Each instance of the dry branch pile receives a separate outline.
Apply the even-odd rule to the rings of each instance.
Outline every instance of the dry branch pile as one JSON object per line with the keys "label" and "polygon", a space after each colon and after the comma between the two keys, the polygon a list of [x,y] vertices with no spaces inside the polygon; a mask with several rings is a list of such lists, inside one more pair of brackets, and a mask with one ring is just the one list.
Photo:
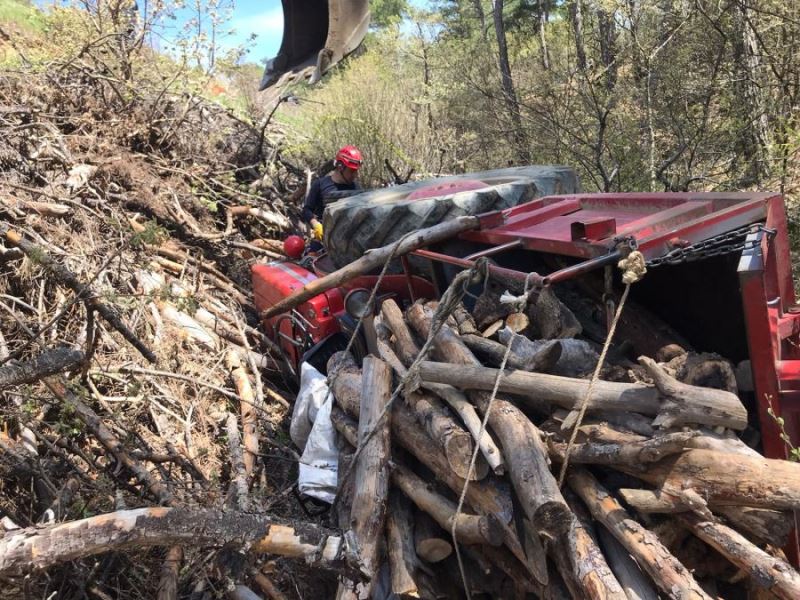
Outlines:
{"label": "dry branch pile", "polygon": [[[598,356],[596,349],[578,338],[580,320],[547,289],[523,311],[512,313],[483,293],[472,315],[461,304],[436,331],[436,302],[418,301],[403,312],[393,300],[385,301],[375,322],[379,357],[367,357],[361,369],[349,355],[335,354],[327,365],[335,399],[332,421],[346,441],[340,464],[356,463],[339,496],[340,527],[353,533],[368,573],[377,579],[382,562],[388,563],[392,590],[401,597],[458,598],[464,582],[455,549],[457,543],[469,592],[497,598],[527,597],[588,599],[800,597],[800,576],[781,551],[794,524],[793,511],[800,508],[800,464],[762,458],[735,435],[747,426],[747,411],[739,399],[732,365],[720,357],[685,351],[662,332],[658,361],[643,355],[636,365],[613,353],[592,393],[584,420],[576,422]],[[374,583],[342,584],[339,597],[361,597]],[[379,420],[396,384],[406,382],[402,392]],[[413,366],[434,327],[430,354]],[[569,459],[564,486],[558,484],[559,471],[568,453]],[[488,410],[487,429],[479,439],[480,421]],[[577,441],[568,449],[570,434],[578,424]],[[499,372],[509,343],[508,369]],[[470,471],[470,460],[476,444],[478,460]],[[457,507],[469,475],[462,511]],[[498,394],[491,397],[499,376]]]}
{"label": "dry branch pile", "polygon": [[[299,556],[327,571],[340,569],[343,546],[337,535],[312,523],[298,523],[299,507],[292,495],[297,455],[288,447],[285,367],[257,325],[250,287],[250,264],[279,254],[282,237],[297,223],[293,199],[305,192],[305,174],[280,159],[273,132],[243,122],[230,111],[189,94],[174,95],[166,88],[138,87],[101,70],[102,41],[73,61],[0,76],[0,487],[0,584],[2,597],[127,598],[223,597],[245,582],[255,589],[273,585],[314,595],[325,587],[304,576],[305,563],[280,556]],[[86,518],[81,526],[57,524]],[[300,570],[285,569],[285,560]]]}

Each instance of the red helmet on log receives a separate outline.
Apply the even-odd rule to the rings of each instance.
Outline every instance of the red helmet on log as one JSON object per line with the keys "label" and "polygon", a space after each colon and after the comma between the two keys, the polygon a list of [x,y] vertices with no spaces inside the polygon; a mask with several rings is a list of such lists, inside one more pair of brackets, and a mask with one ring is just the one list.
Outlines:
{"label": "red helmet on log", "polygon": [[363,162],[363,158],[362,154],[358,148],[351,145],[342,147],[336,154],[335,159],[336,166],[341,165],[354,170],[358,170],[361,166]]}
{"label": "red helmet on log", "polygon": [[301,258],[305,249],[305,242],[302,237],[295,235],[289,235],[284,241],[283,246],[286,256],[293,259],[297,259]]}

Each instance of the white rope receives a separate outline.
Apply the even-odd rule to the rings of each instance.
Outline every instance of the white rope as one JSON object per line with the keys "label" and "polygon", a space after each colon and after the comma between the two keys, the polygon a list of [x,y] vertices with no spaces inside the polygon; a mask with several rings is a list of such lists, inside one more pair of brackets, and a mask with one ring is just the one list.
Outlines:
{"label": "white rope", "polygon": [[623,270],[622,279],[626,285],[593,374],[586,392],[581,403],[577,420],[573,428],[561,468],[558,483],[559,488],[563,487],[564,481],[569,463],[570,453],[574,445],[580,427],[587,410],[592,391],[598,379],[603,366],[632,284],[639,281],[646,273],[645,259],[639,251],[633,251],[626,257],[619,261],[617,266]]}
{"label": "white rope", "polygon": [[[514,335],[510,335],[508,340],[503,357],[497,374],[489,401],[477,435],[469,466],[453,520],[451,532],[463,586],[468,600],[471,600],[471,593],[468,585],[464,566],[457,537],[457,528],[458,518],[462,512],[471,477],[475,467],[480,446],[477,442],[484,434],[506,365],[511,352]],[[514,305],[517,314],[525,310],[530,290],[530,282],[533,272],[526,277],[523,295],[516,297],[506,291],[501,298],[501,302]],[[502,301],[505,296],[507,301]]]}

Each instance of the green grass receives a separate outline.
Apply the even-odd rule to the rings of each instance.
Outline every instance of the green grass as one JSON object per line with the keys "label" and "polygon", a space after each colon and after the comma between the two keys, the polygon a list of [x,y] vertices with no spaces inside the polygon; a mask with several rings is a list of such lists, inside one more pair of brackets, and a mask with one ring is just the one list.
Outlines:
{"label": "green grass", "polygon": [[33,33],[41,33],[45,31],[46,27],[46,17],[43,12],[23,0],[0,0],[0,24],[14,24],[22,30]]}

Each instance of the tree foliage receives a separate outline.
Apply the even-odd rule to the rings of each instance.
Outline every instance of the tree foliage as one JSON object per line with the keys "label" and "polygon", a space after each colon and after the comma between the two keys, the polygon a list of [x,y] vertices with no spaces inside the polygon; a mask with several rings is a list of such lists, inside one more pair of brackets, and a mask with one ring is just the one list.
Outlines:
{"label": "tree foliage", "polygon": [[[320,159],[339,143],[360,143],[370,151],[371,177],[388,179],[381,168],[384,158],[423,173],[451,172],[501,166],[529,160],[540,163],[567,163],[579,169],[586,190],[716,190],[772,187],[791,192],[796,184],[797,120],[800,85],[800,21],[795,4],[768,0],[756,4],[738,0],[688,2],[683,0],[518,0],[505,2],[500,16],[505,33],[512,87],[505,86],[493,13],[498,1],[442,0],[430,12],[412,11],[400,28],[379,31],[370,38],[366,53],[350,61],[319,88],[306,91],[306,97],[326,104],[303,104],[298,121],[309,143],[296,146]],[[510,89],[518,100],[518,116],[509,97]]]}

